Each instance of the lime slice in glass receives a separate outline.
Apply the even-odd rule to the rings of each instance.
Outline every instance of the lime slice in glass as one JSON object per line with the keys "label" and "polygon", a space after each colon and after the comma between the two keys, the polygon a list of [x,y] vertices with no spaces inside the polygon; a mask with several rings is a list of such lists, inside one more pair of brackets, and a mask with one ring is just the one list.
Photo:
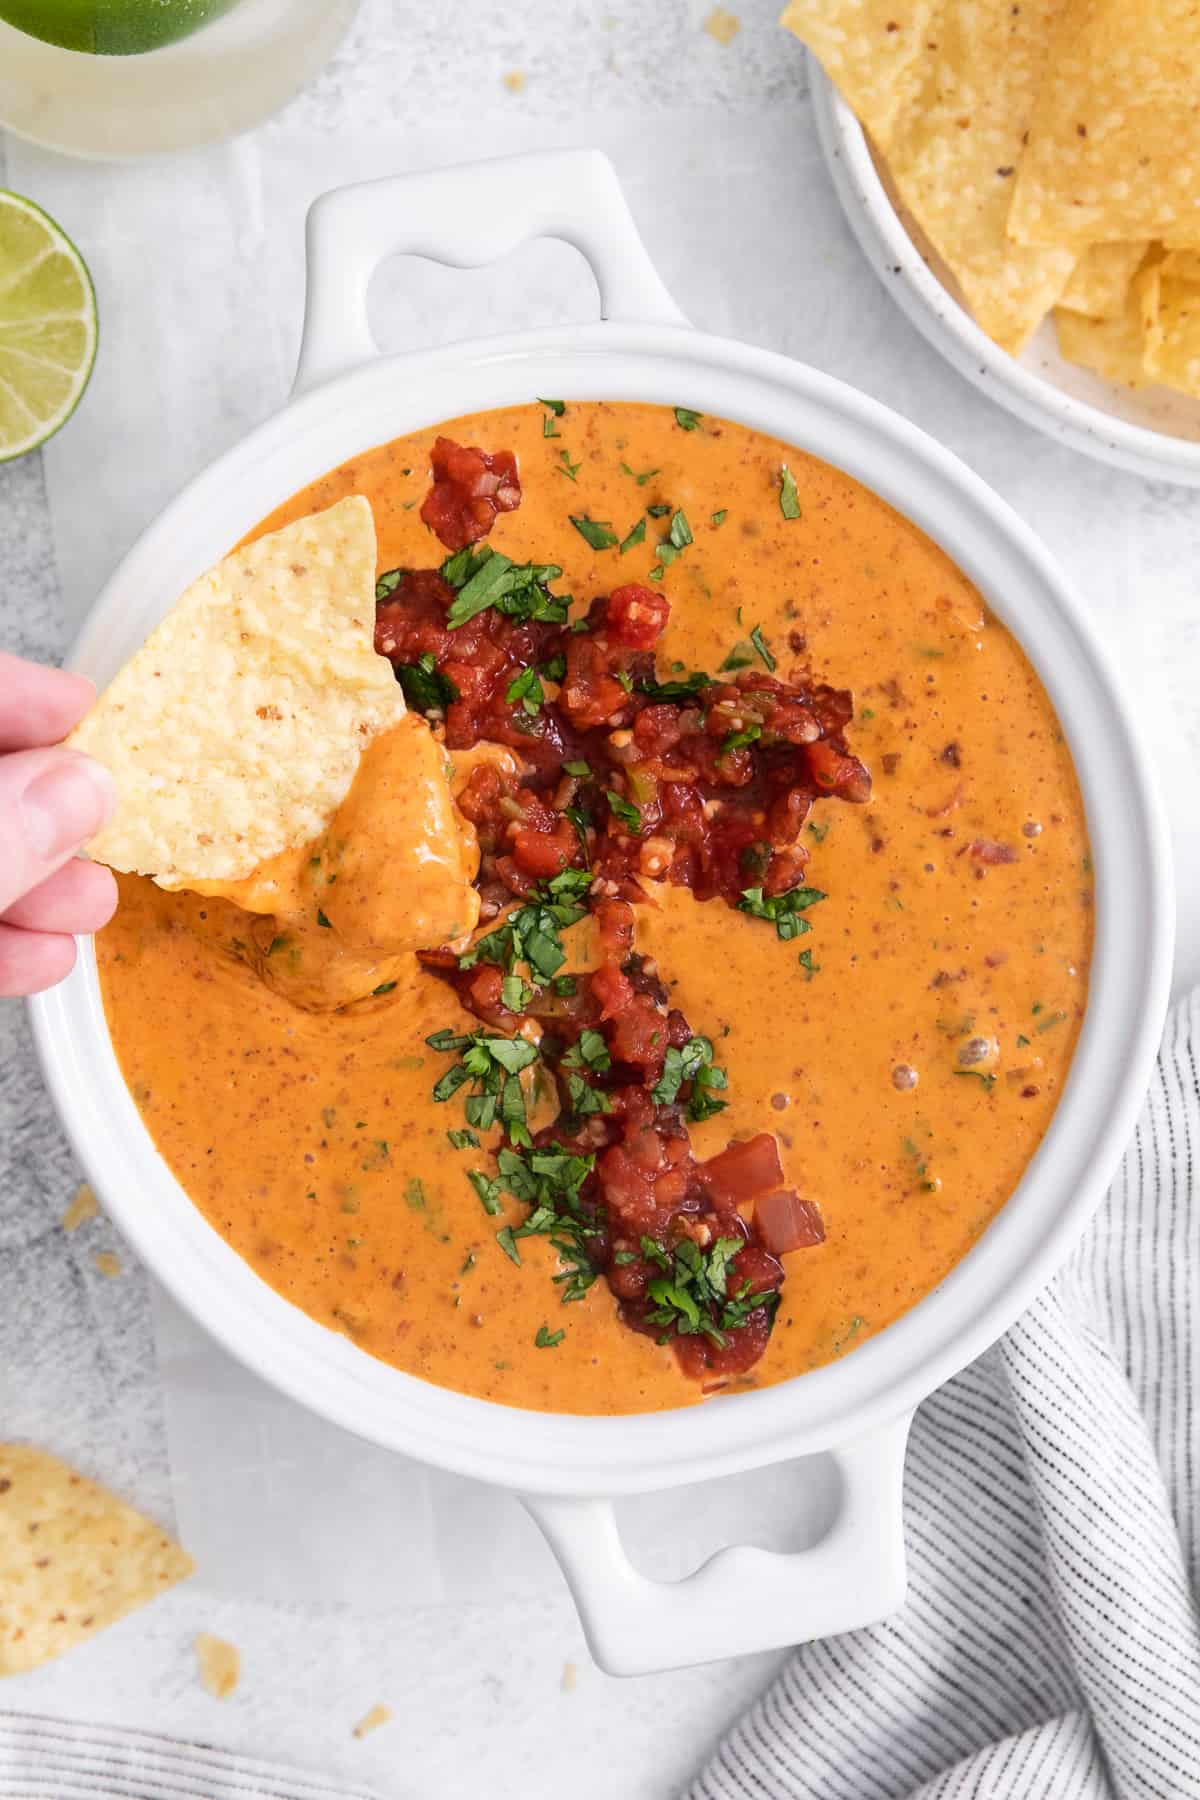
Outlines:
{"label": "lime slice in glass", "polygon": [[139,54],[161,47],[188,35],[230,9],[237,0],[0,0],[0,18],[33,36],[70,50],[117,55]]}
{"label": "lime slice in glass", "polygon": [[71,415],[87,384],[97,348],[96,299],[88,269],[72,243],[42,210],[24,198],[0,189],[0,462],[17,457],[45,442]]}

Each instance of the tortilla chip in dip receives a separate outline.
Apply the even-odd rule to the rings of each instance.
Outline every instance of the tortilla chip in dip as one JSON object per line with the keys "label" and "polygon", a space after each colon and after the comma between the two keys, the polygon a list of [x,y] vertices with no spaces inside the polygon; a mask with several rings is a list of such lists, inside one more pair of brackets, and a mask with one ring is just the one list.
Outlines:
{"label": "tortilla chip in dip", "polygon": [[67,742],[106,764],[116,778],[120,802],[114,818],[88,846],[89,855],[121,871],[153,875],[165,887],[245,878],[266,859],[311,840],[346,796],[366,745],[405,715],[404,699],[388,662],[374,651],[376,534],[370,504],[352,495],[322,513],[311,515],[242,547],[194,582],[104,693]]}
{"label": "tortilla chip in dip", "polygon": [[165,1532],[116,1497],[44,1451],[26,1445],[0,1444],[0,1676],[22,1673],[56,1657],[100,1631],[192,1573],[193,1561]]}
{"label": "tortilla chip in dip", "polygon": [[1200,114],[1196,108],[1200,70],[1200,10],[1192,0],[1064,0],[1015,187],[1009,229],[1016,243],[1083,247],[1089,243],[1158,238],[1176,247],[1200,246]]}

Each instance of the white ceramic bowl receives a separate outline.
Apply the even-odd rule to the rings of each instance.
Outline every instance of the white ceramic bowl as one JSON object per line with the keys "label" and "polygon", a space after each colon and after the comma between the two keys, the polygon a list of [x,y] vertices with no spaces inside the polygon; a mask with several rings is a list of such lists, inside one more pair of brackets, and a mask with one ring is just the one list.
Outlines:
{"label": "white ceramic bowl", "polygon": [[[895,1609],[904,1593],[900,1499],[905,1430],[915,1404],[1002,1333],[1059,1264],[1091,1213],[1132,1130],[1165,1014],[1172,932],[1171,887],[1162,818],[1129,719],[1077,601],[1036,538],[971,472],[910,425],[852,389],[782,357],[690,331],[650,265],[607,161],[574,151],[370,183],[324,196],[309,215],[309,301],[296,393],[289,405],[196,479],[133,548],[96,603],[74,652],[74,666],[106,681],[191,580],[287,495],[360,449],[458,414],[553,395],[690,405],[784,439],[846,469],[918,523],[959,563],[1026,648],[1053,698],[1079,767],[1096,865],[1096,941],[1089,1005],[1073,1069],[1051,1129],[1009,1204],[951,1276],[896,1324],[834,1365],[763,1391],[651,1416],[592,1418],[520,1411],[445,1391],[374,1360],[270,1290],[201,1217],[158,1154],[124,1085],[108,1036],[90,943],[70,980],[32,1004],[36,1036],[48,1081],[69,1134],[105,1206],[154,1273],[227,1349],[296,1399],[366,1439],[522,1493],[564,1563],[598,1662],[617,1673],[650,1670],[789,1643],[860,1626]],[[599,282],[604,320],[379,359],[366,326],[365,293],[381,258],[404,249],[459,266],[489,261],[540,234],[568,238],[589,257]],[[752,1469],[820,1450],[834,1453],[843,1481],[833,1528],[816,1548],[790,1557],[743,1546],[725,1550],[684,1582],[645,1580],[624,1557],[608,1498]]]}
{"label": "white ceramic bowl", "polygon": [[849,225],[879,279],[916,328],[968,381],[1026,422],[1089,455],[1149,478],[1200,486],[1200,402],[1158,385],[1140,391],[1108,381],[1060,356],[1053,320],[1045,319],[1019,358],[1013,358],[988,337],[923,256],[885,187],[864,130],[810,52],[808,60],[816,126],[823,153]]}

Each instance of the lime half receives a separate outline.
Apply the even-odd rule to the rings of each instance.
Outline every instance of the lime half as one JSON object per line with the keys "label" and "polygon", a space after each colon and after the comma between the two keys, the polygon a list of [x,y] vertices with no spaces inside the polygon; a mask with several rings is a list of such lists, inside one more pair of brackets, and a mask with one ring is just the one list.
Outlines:
{"label": "lime half", "polygon": [[0,188],[0,461],[16,458],[43,443],[70,417],[88,382],[97,348],[97,318],[95,296],[89,272],[77,250],[51,218],[28,200]]}

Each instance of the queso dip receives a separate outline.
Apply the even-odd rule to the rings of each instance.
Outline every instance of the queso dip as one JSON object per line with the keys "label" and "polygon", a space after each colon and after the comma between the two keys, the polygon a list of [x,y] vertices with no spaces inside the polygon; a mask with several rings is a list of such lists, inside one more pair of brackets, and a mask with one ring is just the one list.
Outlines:
{"label": "queso dip", "polygon": [[[380,553],[376,646],[400,671],[410,715],[366,756],[341,811],[281,885],[174,894],[132,875],[97,946],[105,1008],[123,1073],[159,1150],[204,1216],[274,1289],[372,1355],[440,1385],[518,1406],[581,1413],[652,1411],[789,1378],[846,1353],[911,1307],[964,1256],[1015,1187],[1055,1112],[1084,1012],[1092,931],[1092,880],[1081,800],[1061,728],[1024,654],[965,578],[921,532],[839,470],[743,427],[680,407],[550,401],[473,416],[366,451],[291,498],[259,533],[359,493],[372,503]],[[429,914],[453,940],[397,949],[394,925],[421,831],[446,845]],[[446,897],[474,876],[468,917]]]}

